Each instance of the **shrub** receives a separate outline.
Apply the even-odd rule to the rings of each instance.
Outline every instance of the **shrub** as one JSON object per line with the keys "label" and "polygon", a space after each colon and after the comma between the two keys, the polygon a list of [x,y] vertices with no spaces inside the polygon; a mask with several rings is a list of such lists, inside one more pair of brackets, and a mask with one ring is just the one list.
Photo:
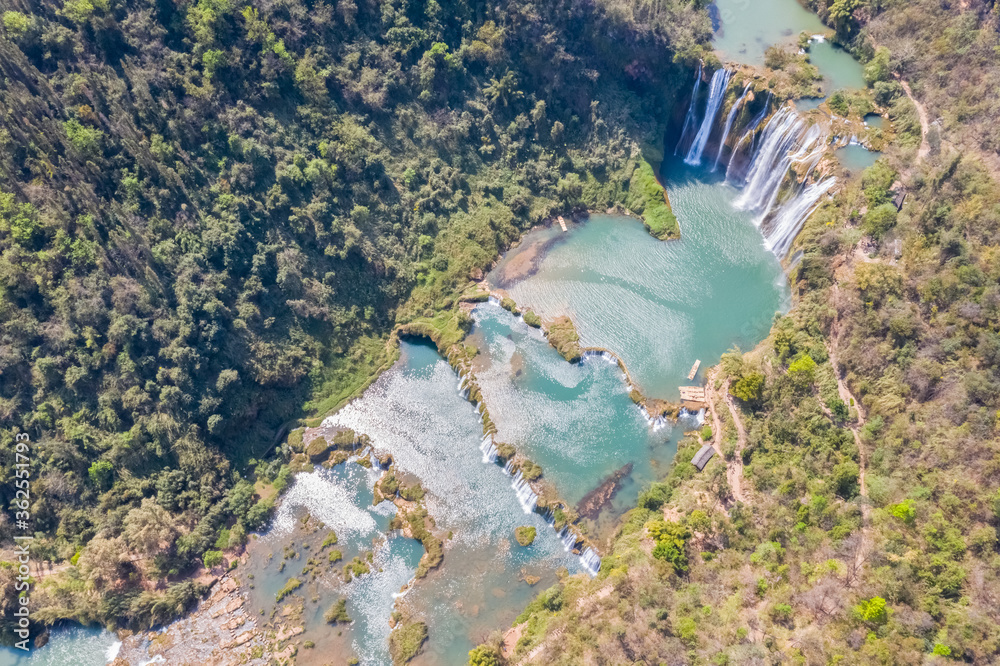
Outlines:
{"label": "shrub", "polygon": [[289,579],[283,587],[276,594],[276,601],[279,602],[292,593],[302,585],[301,581],[293,577]]}
{"label": "shrub", "polygon": [[291,476],[291,468],[287,465],[282,465],[277,474],[273,482],[273,486],[276,492],[280,494],[284,492],[290,484]]}
{"label": "shrub", "polygon": [[250,530],[257,530],[264,526],[269,519],[274,510],[274,502],[270,499],[259,501],[250,508],[245,518],[246,527]]}
{"label": "shrub", "polygon": [[501,666],[503,662],[499,653],[496,647],[487,645],[480,645],[469,652],[469,666]]}
{"label": "shrub", "polygon": [[526,547],[532,544],[536,536],[536,528],[528,526],[518,526],[515,531],[515,536],[517,541],[521,546]]}
{"label": "shrub", "polygon": [[578,361],[581,357],[581,351],[579,343],[579,336],[572,321],[567,317],[563,317],[550,324],[548,331],[548,339],[550,344],[568,361],[572,363]]}
{"label": "shrub", "polygon": [[788,374],[794,384],[801,388],[807,387],[814,382],[816,363],[809,355],[803,353],[794,361],[789,365]]}
{"label": "shrub", "polygon": [[504,463],[514,457],[516,450],[514,446],[508,443],[502,442],[496,442],[497,454],[497,460]]}
{"label": "shrub", "polygon": [[525,323],[530,326],[536,328],[541,328],[541,318],[537,314],[530,310],[525,310],[523,313],[523,318]]}
{"label": "shrub", "polygon": [[781,623],[789,622],[792,619],[793,611],[792,607],[786,603],[780,603],[774,605],[771,610],[771,615],[774,620]]}
{"label": "shrub", "polygon": [[206,568],[210,569],[221,564],[223,561],[223,553],[218,550],[207,550],[203,555],[203,561]]}
{"label": "shrub", "polygon": [[72,119],[64,123],[64,127],[68,138],[70,142],[79,153],[86,158],[95,159],[99,157],[101,153],[101,144],[104,134],[101,130],[81,124],[77,119]]}
{"label": "shrub", "polygon": [[640,493],[637,506],[654,511],[658,511],[670,498],[671,494],[671,489],[669,485],[665,483],[654,482],[647,489]]}
{"label": "shrub", "polygon": [[670,563],[678,574],[686,572],[688,568],[688,560],[686,552],[686,544],[691,535],[687,527],[679,523],[660,520],[654,520],[647,525],[650,535],[656,542],[653,552],[653,557]]}
{"label": "shrub", "polygon": [[5,28],[10,35],[16,37],[20,36],[26,33],[30,25],[30,20],[28,16],[16,11],[5,11],[2,17],[2,20]]}
{"label": "shrub", "polygon": [[674,629],[678,637],[691,648],[697,643],[697,624],[693,618],[689,617],[680,617],[675,624]]}
{"label": "shrub", "polygon": [[730,388],[730,392],[733,396],[750,405],[756,405],[760,402],[763,392],[765,378],[763,374],[758,372],[753,372],[745,375],[736,381]]}
{"label": "shrub", "polygon": [[88,475],[92,484],[99,490],[103,492],[109,489],[112,484],[113,467],[111,462],[106,460],[99,460],[92,463],[88,471]]}
{"label": "shrub", "polygon": [[318,462],[323,460],[327,457],[332,446],[324,437],[320,436],[312,440],[306,447],[305,452],[312,462]]}
{"label": "shrub", "polygon": [[938,656],[943,656],[947,657],[951,656],[952,652],[950,647],[944,644],[940,643],[935,643],[932,654]]}
{"label": "shrub", "polygon": [[389,648],[394,664],[403,664],[409,661],[418,654],[424,642],[427,638],[427,625],[422,622],[412,622],[398,625],[390,635],[389,642]]}
{"label": "shrub", "polygon": [[542,468],[534,462],[526,460],[527,461],[522,462],[520,468],[524,478],[529,481],[534,481],[541,477],[543,472]]}
{"label": "shrub", "polygon": [[855,619],[871,626],[884,625],[888,620],[889,611],[887,608],[885,599],[878,597],[873,597],[867,600],[863,600],[853,608],[852,613]]}
{"label": "shrub", "polygon": [[883,81],[888,81],[891,77],[890,52],[888,48],[881,46],[876,50],[874,57],[864,66],[863,74],[868,86],[872,86],[878,82]]}
{"label": "shrub", "polygon": [[329,624],[344,623],[350,623],[352,621],[346,610],[346,599],[341,598],[327,609],[323,616],[325,622]]}
{"label": "shrub", "polygon": [[891,515],[906,524],[912,526],[915,522],[916,513],[911,499],[906,499],[899,503],[889,506],[888,509]]}
{"label": "shrub", "polygon": [[419,483],[409,486],[400,487],[399,492],[400,496],[405,500],[415,502],[420,500],[425,496],[426,492]]}
{"label": "shrub", "polygon": [[857,495],[859,488],[859,477],[860,469],[857,463],[852,460],[847,460],[840,463],[833,468],[831,477],[831,481],[835,493],[840,496],[849,499]]}
{"label": "shrub", "polygon": [[897,222],[897,211],[895,205],[891,203],[883,203],[874,208],[868,210],[863,219],[862,225],[862,229],[865,233],[878,240],[882,238]]}

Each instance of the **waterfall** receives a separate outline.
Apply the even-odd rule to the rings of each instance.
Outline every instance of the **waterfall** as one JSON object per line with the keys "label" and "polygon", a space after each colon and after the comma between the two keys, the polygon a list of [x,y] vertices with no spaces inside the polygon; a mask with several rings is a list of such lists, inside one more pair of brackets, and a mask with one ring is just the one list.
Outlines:
{"label": "waterfall", "polygon": [[525,513],[530,515],[534,510],[537,504],[538,497],[524,478],[519,469],[511,484],[516,494],[518,500]]}
{"label": "waterfall", "polygon": [[705,113],[700,127],[691,145],[684,161],[689,165],[696,166],[701,165],[701,156],[714,124],[715,118],[725,96],[731,72],[723,68],[716,71],[713,75],[710,86],[710,91]]}
{"label": "waterfall", "polygon": [[819,199],[832,188],[836,181],[832,176],[808,185],[804,188],[802,192],[780,209],[773,222],[770,226],[770,230],[765,234],[767,247],[778,257],[784,257],[806,220],[819,204]]}
{"label": "waterfall", "polygon": [[693,124],[698,92],[700,86],[702,71],[702,65],[700,61],[698,66],[690,103],[686,114],[684,123],[677,146],[675,148],[675,156],[678,152],[683,142],[689,128]]}
{"label": "waterfall", "polygon": [[736,115],[742,103],[748,94],[752,84],[748,82],[742,94],[733,105],[726,119],[715,161],[712,168],[713,173],[717,169],[727,138]]}
{"label": "waterfall", "polygon": [[737,208],[759,212],[758,225],[771,212],[786,174],[792,165],[810,160],[817,161],[825,147],[822,141],[823,133],[818,124],[806,129],[804,121],[789,107],[784,107],[773,116],[764,129],[761,145],[752,158],[742,194],[734,203]]}
{"label": "waterfall", "polygon": [[559,536],[565,551],[569,552],[574,548],[579,540],[578,536],[568,527],[564,527]]}
{"label": "waterfall", "polygon": [[773,195],[777,196],[777,190],[790,165],[789,153],[802,127],[802,120],[787,107],[783,107],[773,116],[764,129],[762,143],[757,152],[752,155],[742,194],[734,203],[737,208],[758,211],[766,215]]}
{"label": "waterfall", "polygon": [[730,180],[733,161],[737,153],[739,146],[748,138],[752,138],[757,128],[767,115],[773,95],[771,91],[769,91],[764,105],[760,112],[752,119],[738,141],[734,144],[727,167],[726,178]]}
{"label": "waterfall", "polygon": [[[818,205],[819,199],[835,185],[835,178],[823,178],[808,185],[808,179],[827,149],[827,133],[818,123],[810,126],[790,107],[785,106],[774,114],[763,129],[759,147],[752,154],[749,168],[743,184],[743,192],[734,203],[735,208],[757,212],[756,224],[761,227],[767,248],[780,258],[784,257],[805,221]],[[778,205],[778,199],[782,186],[790,172],[802,185],[795,194]]]}
{"label": "waterfall", "polygon": [[601,558],[592,548],[587,547],[582,554],[580,559],[583,566],[591,576],[595,576],[599,573],[601,565]]}
{"label": "waterfall", "polygon": [[483,453],[483,463],[495,463],[498,456],[498,451],[493,440],[492,436],[486,436],[481,443],[480,449]]}

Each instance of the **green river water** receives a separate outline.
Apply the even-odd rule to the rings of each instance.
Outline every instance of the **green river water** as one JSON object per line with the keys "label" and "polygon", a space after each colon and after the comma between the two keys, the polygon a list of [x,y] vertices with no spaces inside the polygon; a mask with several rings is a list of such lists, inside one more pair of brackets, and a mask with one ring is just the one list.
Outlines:
{"label": "green river water", "polygon": [[[738,191],[721,181],[675,163],[666,163],[663,170],[672,206],[682,226],[680,241],[663,243],[646,234],[637,219],[597,214],[564,235],[557,227],[529,234],[520,248],[509,254],[489,278],[499,286],[503,286],[521,306],[532,308],[544,318],[567,314],[575,321],[583,345],[609,348],[623,359],[639,389],[650,397],[676,399],[693,363],[700,358],[705,368],[716,362],[721,353],[735,345],[748,349],[768,332],[775,312],[788,308],[788,292],[780,265],[765,247],[752,213],[734,210],[732,203]],[[528,278],[511,284],[502,279],[505,263],[541,240],[552,244],[538,270]]]}

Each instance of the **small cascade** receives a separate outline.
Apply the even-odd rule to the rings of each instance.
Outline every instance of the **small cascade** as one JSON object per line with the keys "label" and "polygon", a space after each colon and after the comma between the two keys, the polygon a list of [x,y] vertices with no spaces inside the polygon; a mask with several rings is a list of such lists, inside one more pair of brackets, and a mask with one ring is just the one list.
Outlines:
{"label": "small cascade", "polygon": [[584,362],[587,360],[592,358],[597,359],[601,359],[612,365],[619,365],[619,360],[613,353],[603,350],[587,350],[582,353],[581,358]]}
{"label": "small cascade", "polygon": [[480,449],[483,453],[483,463],[495,463],[498,456],[498,451],[492,436],[486,436],[481,443]]}
{"label": "small cascade", "polygon": [[747,83],[742,94],[733,105],[728,114],[725,123],[715,161],[712,168],[712,172],[716,171],[720,159],[729,133],[734,120],[743,102],[749,93],[752,83]]}
{"label": "small cascade", "polygon": [[697,70],[690,104],[689,104],[684,123],[677,146],[675,148],[675,155],[677,154],[684,140],[689,129],[694,122],[694,118],[696,103],[701,81],[702,71],[702,65],[700,61]]}
{"label": "small cascade", "polygon": [[750,151],[752,152],[756,129],[768,114],[770,109],[770,103],[773,96],[773,92],[769,91],[763,107],[759,113],[750,121],[740,138],[734,145],[732,149],[729,162],[727,166],[726,179],[730,180],[733,176],[732,172],[734,159],[740,146],[749,138],[751,143]]}
{"label": "small cascade", "polygon": [[576,533],[569,529],[569,527],[564,527],[559,536],[565,551],[569,552],[573,550],[579,540],[579,538]]}
{"label": "small cascade", "polygon": [[515,491],[518,500],[524,512],[529,515],[533,513],[537,504],[538,496],[524,478],[520,470],[517,473],[514,477],[511,485]]}
{"label": "small cascade", "polygon": [[497,307],[501,306],[501,300],[492,294],[491,293],[488,297],[488,303],[492,305],[499,306]]}
{"label": "small cascade", "polygon": [[793,199],[783,206],[775,217],[770,229],[765,235],[767,248],[779,257],[784,257],[806,220],[819,204],[820,198],[830,190],[836,183],[836,178],[829,177],[808,185]]}
{"label": "small cascade", "polygon": [[591,576],[595,576],[599,573],[601,565],[601,558],[592,548],[587,547],[581,555],[581,563],[584,568]]}
{"label": "small cascade", "polygon": [[697,166],[701,164],[701,157],[714,124],[717,113],[724,99],[731,73],[730,71],[723,68],[716,71],[713,75],[710,85],[709,97],[706,108],[705,114],[700,127],[688,151],[685,161],[688,165]]}
{"label": "small cascade", "polygon": [[[637,407],[640,412],[653,432],[656,432],[669,425],[669,420],[662,416],[653,417],[643,405],[637,405]],[[631,392],[631,387],[628,388]]]}

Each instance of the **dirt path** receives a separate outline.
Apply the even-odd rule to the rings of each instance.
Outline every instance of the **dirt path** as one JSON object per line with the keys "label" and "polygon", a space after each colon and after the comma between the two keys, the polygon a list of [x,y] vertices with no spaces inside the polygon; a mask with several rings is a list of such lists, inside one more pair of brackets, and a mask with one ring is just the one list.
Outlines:
{"label": "dirt path", "polygon": [[726,382],[723,388],[724,397],[732,419],[737,429],[738,437],[737,447],[732,460],[727,467],[727,478],[731,468],[736,485],[739,489],[739,495],[743,497],[741,501],[746,502],[746,496],[743,490],[743,453],[747,443],[747,434],[733,397],[729,392],[731,379],[727,378]]}
{"label": "dirt path", "polygon": [[[544,639],[529,652],[524,659],[518,662],[517,666],[523,666],[535,660],[550,642],[558,640],[564,634],[564,630],[561,628],[554,631]],[[599,590],[578,600],[576,606],[578,610],[583,610],[597,601],[609,597],[614,590],[613,584],[608,584]],[[509,657],[522,633],[524,624],[512,628],[505,633],[503,643],[502,653],[505,658]]]}
{"label": "dirt path", "polygon": [[743,476],[742,453],[746,443],[746,434],[741,421],[736,412],[729,391],[730,380],[728,378],[723,387],[723,398],[726,402],[738,431],[738,446],[732,461],[726,461],[721,445],[723,429],[716,410],[716,392],[714,388],[714,383],[717,372],[717,367],[709,373],[706,385],[706,395],[709,408],[713,421],[713,432],[712,445],[720,459],[725,461],[727,482],[736,501],[747,504],[747,497],[743,489]]}
{"label": "dirt path", "polygon": [[[849,578],[850,584],[857,583],[860,573],[871,549],[870,529],[871,517],[871,505],[868,499],[868,492],[866,480],[867,460],[867,451],[859,432],[860,428],[864,427],[866,420],[864,408],[849,389],[844,381],[836,353],[836,348],[840,340],[839,317],[838,311],[831,327],[830,340],[825,342],[827,350],[836,380],[839,396],[849,407],[854,406],[856,413],[856,421],[850,426],[859,454],[859,492],[863,499],[861,506],[863,524],[851,574]],[[834,301],[836,300],[837,286],[833,289]]]}
{"label": "dirt path", "polygon": [[918,160],[926,159],[930,153],[930,148],[928,139],[929,127],[930,124],[926,110],[922,103],[919,102],[913,94],[909,84],[897,74],[894,75],[900,83],[906,94],[914,105],[917,111],[921,127],[921,143],[917,153]]}
{"label": "dirt path", "polygon": [[[857,418],[855,424],[850,427],[859,451],[859,479],[860,493],[864,498],[868,497],[866,481],[867,453],[858,430],[865,425],[864,410],[860,402],[856,400],[842,378],[834,347],[828,343],[827,348],[831,363],[833,366],[840,398],[848,405],[856,408]],[[867,503],[861,506],[866,518],[870,508]]]}

